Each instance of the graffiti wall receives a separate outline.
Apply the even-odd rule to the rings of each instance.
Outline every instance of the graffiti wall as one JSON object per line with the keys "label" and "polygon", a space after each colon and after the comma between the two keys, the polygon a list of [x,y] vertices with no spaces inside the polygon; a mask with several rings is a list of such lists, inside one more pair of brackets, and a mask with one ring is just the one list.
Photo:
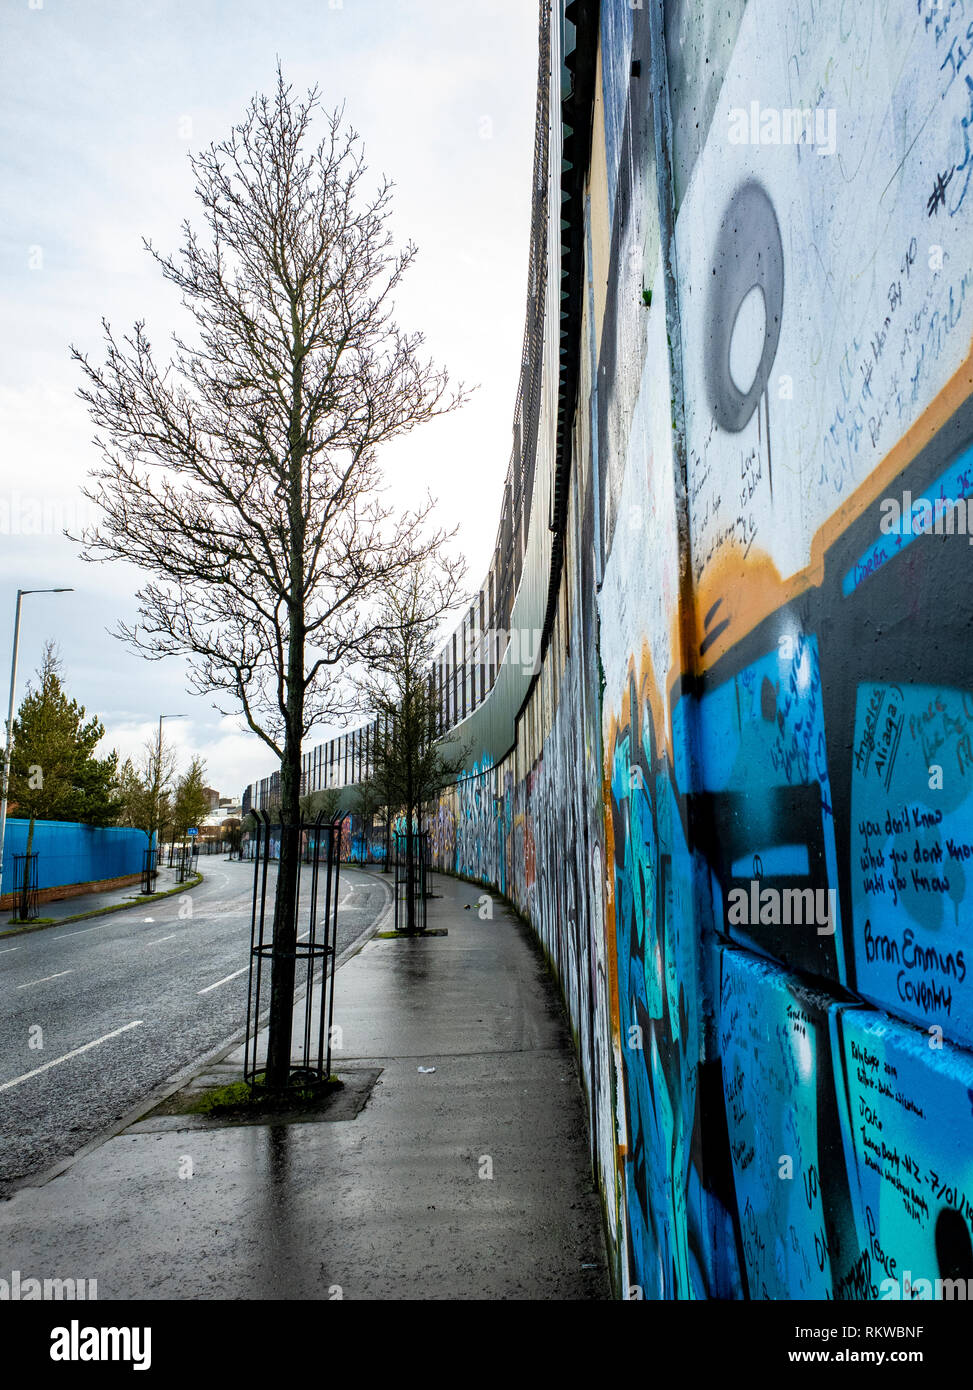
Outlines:
{"label": "graffiti wall", "polygon": [[[621,1297],[927,1298],[973,1276],[973,1008],[967,974],[973,883],[973,661],[968,654],[973,418],[968,292],[973,284],[970,19],[961,0],[806,4],[798,0],[667,0],[661,8],[576,2],[554,7],[550,143],[564,142],[561,227],[547,229],[548,314],[559,314],[561,351],[546,357],[533,472],[555,532],[541,663],[517,717],[515,746],[500,761],[477,753],[477,711],[463,728],[474,750],[469,772],[429,816],[436,862],[505,893],[533,925],[562,986],[590,1108],[592,1166],[602,1191]],[[528,535],[524,576],[541,539]]]}

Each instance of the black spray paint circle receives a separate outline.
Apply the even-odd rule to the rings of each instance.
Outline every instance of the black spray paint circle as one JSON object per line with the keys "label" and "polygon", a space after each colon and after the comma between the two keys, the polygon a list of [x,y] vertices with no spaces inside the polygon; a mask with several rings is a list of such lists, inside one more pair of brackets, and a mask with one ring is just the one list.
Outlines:
{"label": "black spray paint circle", "polygon": [[[774,207],[765,189],[756,180],[748,180],[736,190],[725,212],[714,255],[709,302],[709,331],[706,355],[706,372],[709,400],[717,424],[726,431],[737,433],[747,425],[767,384],[778,346],[783,303],[783,246]],[[730,374],[730,344],[740,306],[756,285],[763,293],[765,311],[764,346],[754,378],[746,394],[739,391]]]}

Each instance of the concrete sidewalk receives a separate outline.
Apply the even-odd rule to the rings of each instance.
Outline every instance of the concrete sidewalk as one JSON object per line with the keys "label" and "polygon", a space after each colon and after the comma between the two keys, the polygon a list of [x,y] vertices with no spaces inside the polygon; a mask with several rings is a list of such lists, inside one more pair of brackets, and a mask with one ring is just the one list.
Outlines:
{"label": "concrete sidewalk", "polygon": [[[437,875],[428,926],[449,928],[447,937],[371,941],[337,973],[335,1016],[344,1044],[332,1063],[346,1087],[322,1119],[213,1127],[202,1117],[151,1115],[89,1152],[44,1186],[22,1189],[0,1207],[0,1277],[17,1268],[22,1277],[97,1278],[98,1298],[237,1299],[598,1299],[611,1297],[599,1204],[591,1183],[584,1109],[569,1033],[553,982],[527,931],[497,899],[492,921],[480,921],[474,906],[482,889]],[[239,1051],[227,1055],[220,1072],[238,1064]]]}

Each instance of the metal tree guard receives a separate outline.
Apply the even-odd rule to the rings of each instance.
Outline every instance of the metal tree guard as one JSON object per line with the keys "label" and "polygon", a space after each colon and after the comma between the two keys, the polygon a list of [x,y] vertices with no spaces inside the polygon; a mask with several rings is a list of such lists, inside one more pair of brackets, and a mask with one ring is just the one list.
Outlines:
{"label": "metal tree guard", "polygon": [[184,842],[181,846],[177,858],[177,883],[184,883],[188,877],[192,876],[191,863],[192,859],[191,846],[188,842]]}
{"label": "metal tree guard", "polygon": [[157,860],[157,850],[154,846],[143,851],[142,875],[141,890],[142,895],[151,895],[155,890],[155,886],[158,875]]}
{"label": "metal tree guard", "polygon": [[[339,873],[340,823],[325,821],[323,812],[313,823],[301,823],[301,837],[307,837],[309,874],[299,871],[295,901],[296,971],[304,963],[305,993],[301,1058],[292,1057],[289,1084],[299,1088],[328,1081],[331,1071]],[[249,812],[257,823],[254,838],[254,868],[250,964],[244,1070],[245,1079],[254,1085],[262,1066],[258,1058],[258,1038],[261,1027],[261,1008],[265,990],[269,993],[269,972],[280,953],[273,942],[273,897],[269,908],[269,937],[265,926],[267,919],[268,873],[271,862],[271,832],[274,827],[268,812]],[[302,894],[306,895],[306,928],[302,933]]]}
{"label": "metal tree guard", "polygon": [[38,915],[38,856],[36,852],[29,855],[14,855],[14,888],[15,900],[19,908],[18,921],[34,921]]}
{"label": "metal tree guard", "polygon": [[411,882],[408,861],[408,836],[406,831],[397,831],[394,836],[395,846],[395,878],[394,883],[395,931],[408,931],[408,903],[411,895],[415,903],[414,918],[416,931],[425,931],[427,918],[426,901],[426,877],[429,854],[429,834],[423,831],[412,831],[412,850],[413,856]]}

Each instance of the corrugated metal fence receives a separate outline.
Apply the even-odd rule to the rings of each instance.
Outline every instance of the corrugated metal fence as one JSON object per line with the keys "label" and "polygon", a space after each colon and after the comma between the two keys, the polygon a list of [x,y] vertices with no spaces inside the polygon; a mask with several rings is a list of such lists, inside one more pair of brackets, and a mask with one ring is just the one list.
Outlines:
{"label": "corrugated metal fence", "polygon": [[[115,878],[141,872],[143,851],[148,845],[148,836],[141,830],[118,827],[98,828],[78,823],[36,821],[31,851],[38,853],[38,885],[39,889]],[[11,819],[7,821],[4,849],[3,875],[0,893],[12,892],[14,884],[14,856],[25,852],[29,822],[24,819]]]}

